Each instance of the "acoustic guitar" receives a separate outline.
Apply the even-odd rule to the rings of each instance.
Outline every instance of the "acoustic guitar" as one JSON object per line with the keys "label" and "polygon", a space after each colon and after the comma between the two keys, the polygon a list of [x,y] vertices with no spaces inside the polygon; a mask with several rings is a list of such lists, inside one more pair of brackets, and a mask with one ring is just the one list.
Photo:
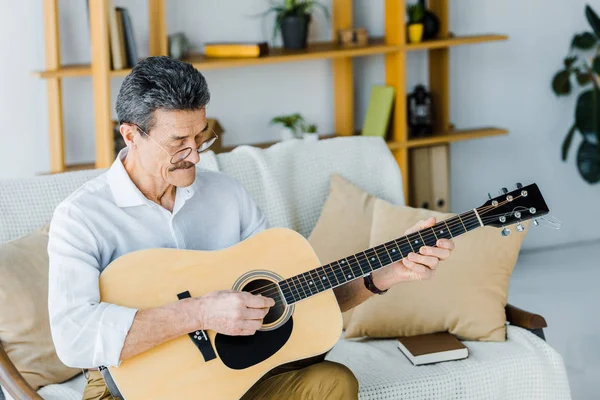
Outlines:
{"label": "acoustic guitar", "polygon": [[127,400],[170,399],[240,399],[264,374],[281,365],[326,354],[337,342],[342,332],[342,319],[340,310],[332,289],[400,260],[423,245],[434,246],[438,238],[454,238],[484,226],[501,227],[503,236],[509,233],[508,225],[516,223],[516,231],[524,231],[523,221],[543,216],[550,212],[536,184],[522,187],[517,183],[517,189],[511,192],[504,189],[501,196],[489,200],[482,206],[439,222],[435,225],[322,266],[306,239],[295,231],[284,228],[269,229],[231,247],[216,251],[178,250],[166,248],[141,250],[129,253],[113,261],[100,276],[101,301],[139,309],[155,308],[190,296],[197,297],[213,291],[231,289],[272,297],[275,303],[264,319],[262,328],[252,336],[228,336],[208,330],[191,332],[124,361],[117,367],[101,368],[107,380]]}

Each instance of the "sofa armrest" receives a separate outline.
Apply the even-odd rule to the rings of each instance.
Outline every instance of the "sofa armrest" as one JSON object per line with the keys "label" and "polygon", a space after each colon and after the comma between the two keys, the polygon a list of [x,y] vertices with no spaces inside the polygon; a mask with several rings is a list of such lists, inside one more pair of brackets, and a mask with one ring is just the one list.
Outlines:
{"label": "sofa armrest", "polygon": [[508,304],[505,309],[507,321],[513,325],[521,327],[530,330],[547,328],[547,324],[544,318],[540,315],[528,312]]}
{"label": "sofa armrest", "polygon": [[31,386],[26,381],[13,364],[6,353],[1,344],[0,345],[0,384],[14,399],[25,400],[43,400]]}

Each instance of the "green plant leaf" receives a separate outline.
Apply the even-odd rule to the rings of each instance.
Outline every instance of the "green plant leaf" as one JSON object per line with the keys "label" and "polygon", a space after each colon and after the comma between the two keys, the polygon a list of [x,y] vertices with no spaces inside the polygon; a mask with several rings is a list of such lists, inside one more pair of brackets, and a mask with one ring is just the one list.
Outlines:
{"label": "green plant leaf", "polygon": [[576,56],[569,56],[571,57],[566,57],[564,60],[565,69],[570,69],[574,63],[578,60],[578,57]]}
{"label": "green plant leaf", "polygon": [[562,160],[565,161],[567,160],[568,152],[569,149],[571,145],[574,134],[575,133],[577,128],[576,124],[574,124],[566,137],[563,142],[562,149]]}
{"label": "green plant leaf", "polygon": [[585,32],[574,36],[571,47],[583,50],[588,50],[593,48],[596,44],[598,40],[597,36],[590,32]]}
{"label": "green plant leaf", "polygon": [[575,113],[575,121],[577,128],[585,137],[595,135],[600,139],[600,125],[598,122],[600,118],[600,94],[600,90],[594,89],[581,93],[577,101]]}
{"label": "green plant leaf", "polygon": [[593,9],[588,5],[586,5],[585,11],[586,17],[590,25],[594,31],[597,37],[600,37],[600,19]]}
{"label": "green plant leaf", "polygon": [[570,94],[571,90],[570,75],[570,71],[564,70],[557,73],[554,78],[552,83],[552,87],[554,91],[557,96]]}
{"label": "green plant leaf", "polygon": [[594,71],[596,74],[600,74],[600,55],[596,55],[593,61],[593,62],[592,66]]}

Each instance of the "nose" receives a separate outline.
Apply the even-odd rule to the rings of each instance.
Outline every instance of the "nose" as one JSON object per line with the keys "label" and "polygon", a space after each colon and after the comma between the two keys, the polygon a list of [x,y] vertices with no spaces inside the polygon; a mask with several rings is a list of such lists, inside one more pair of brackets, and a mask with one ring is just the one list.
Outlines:
{"label": "nose", "polygon": [[190,154],[187,159],[188,160],[194,164],[197,164],[200,160],[200,155],[197,150],[193,150]]}

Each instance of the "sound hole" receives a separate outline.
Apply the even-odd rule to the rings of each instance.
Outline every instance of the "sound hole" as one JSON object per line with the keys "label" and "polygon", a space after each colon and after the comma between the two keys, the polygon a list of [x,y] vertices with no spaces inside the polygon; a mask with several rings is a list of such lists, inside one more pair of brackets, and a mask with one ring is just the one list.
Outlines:
{"label": "sound hole", "polygon": [[271,324],[279,320],[286,311],[286,307],[285,303],[281,297],[280,292],[276,284],[271,281],[264,279],[258,279],[250,282],[242,288],[242,291],[250,292],[253,294],[260,294],[263,296],[272,298],[275,302],[275,306],[270,308],[270,309],[263,321],[263,325]]}

